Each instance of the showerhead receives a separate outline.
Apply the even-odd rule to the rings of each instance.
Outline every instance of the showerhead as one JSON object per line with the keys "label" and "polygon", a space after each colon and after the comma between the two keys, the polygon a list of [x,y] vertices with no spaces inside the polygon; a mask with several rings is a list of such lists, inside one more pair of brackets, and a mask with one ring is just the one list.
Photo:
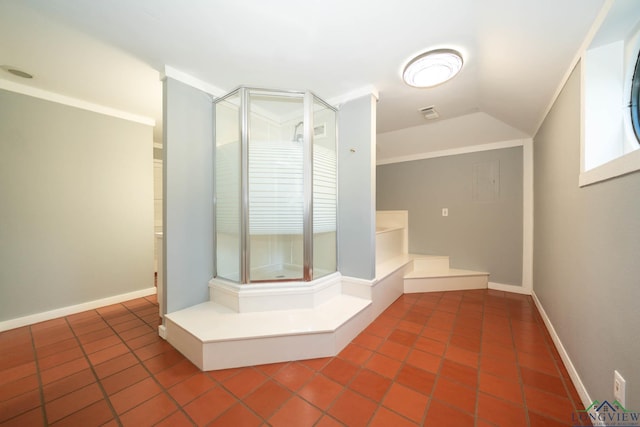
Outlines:
{"label": "showerhead", "polygon": [[301,121],[295,125],[294,130],[293,137],[292,141],[297,142],[302,142],[303,137],[302,133],[300,134],[298,134],[298,130],[301,125],[303,125],[303,121]]}

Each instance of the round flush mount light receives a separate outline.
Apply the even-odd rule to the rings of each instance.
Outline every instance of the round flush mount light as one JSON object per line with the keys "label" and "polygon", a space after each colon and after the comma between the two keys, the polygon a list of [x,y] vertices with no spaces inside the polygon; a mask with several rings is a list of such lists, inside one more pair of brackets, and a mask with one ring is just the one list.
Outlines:
{"label": "round flush mount light", "polygon": [[418,56],[411,60],[404,69],[402,76],[405,82],[410,86],[422,88],[436,86],[449,80],[459,73],[463,64],[463,60],[460,53],[451,49],[438,49],[429,51]]}
{"label": "round flush mount light", "polygon": [[10,66],[6,65],[2,65],[4,66],[0,66],[0,68],[11,74],[21,78],[30,79],[34,76],[30,74],[15,67]]}

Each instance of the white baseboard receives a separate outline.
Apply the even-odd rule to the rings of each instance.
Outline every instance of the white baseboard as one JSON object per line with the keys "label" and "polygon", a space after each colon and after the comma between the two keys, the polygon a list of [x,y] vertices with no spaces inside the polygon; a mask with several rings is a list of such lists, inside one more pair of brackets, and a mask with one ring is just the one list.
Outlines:
{"label": "white baseboard", "polygon": [[141,290],[127,293],[66,307],[13,319],[6,320],[0,322],[0,332],[49,320],[56,318],[70,315],[129,300],[156,294],[156,287],[151,287]]}
{"label": "white baseboard", "polygon": [[540,301],[533,291],[531,295],[537,308],[558,351],[574,385],[585,408],[588,408],[593,402],[579,376],[568,354],[555,330]]}
{"label": "white baseboard", "polygon": [[504,284],[493,282],[488,282],[488,289],[508,292],[529,295],[531,295],[531,290],[522,286],[518,286],[514,285]]}
{"label": "white baseboard", "polygon": [[158,328],[158,334],[162,339],[166,340],[167,338],[166,326],[164,325],[159,325]]}

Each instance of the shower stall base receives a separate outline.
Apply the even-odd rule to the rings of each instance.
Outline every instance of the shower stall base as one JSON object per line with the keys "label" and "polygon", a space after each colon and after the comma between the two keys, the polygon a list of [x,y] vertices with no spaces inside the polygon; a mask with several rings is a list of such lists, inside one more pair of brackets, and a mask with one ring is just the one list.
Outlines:
{"label": "shower stall base", "polygon": [[210,282],[210,301],[165,315],[167,340],[201,370],[212,370],[332,356],[336,355],[368,325],[374,317],[371,300],[342,293],[342,277],[338,272],[327,277],[308,283],[295,282],[283,283],[276,282],[246,286],[216,279]]}
{"label": "shower stall base", "polygon": [[[302,266],[287,264],[281,265],[271,265],[253,269],[251,271],[251,276],[255,282],[269,282],[273,280],[282,281],[292,281],[299,280],[301,277]],[[332,273],[331,271],[319,269],[315,269],[316,274],[321,277],[327,276]]]}
{"label": "shower stall base", "polygon": [[334,273],[310,282],[291,281],[287,282],[273,282],[254,284],[248,286],[217,278],[212,279],[209,284],[209,299],[234,311],[240,313],[256,312],[278,310],[314,308],[335,298],[342,294],[341,277],[340,273]]}
{"label": "shower stall base", "polygon": [[278,265],[274,266],[268,266],[251,270],[251,277],[256,281],[265,281],[270,280],[273,278],[280,281],[290,280],[294,280],[300,277],[301,267],[290,265]]}

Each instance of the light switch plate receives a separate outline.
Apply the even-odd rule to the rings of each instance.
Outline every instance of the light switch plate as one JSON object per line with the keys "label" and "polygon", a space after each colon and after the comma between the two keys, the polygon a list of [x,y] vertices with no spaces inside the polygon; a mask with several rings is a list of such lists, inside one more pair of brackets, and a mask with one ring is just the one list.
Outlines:
{"label": "light switch plate", "polygon": [[614,370],[614,397],[617,402],[624,407],[625,406],[626,382],[619,372],[616,370]]}

